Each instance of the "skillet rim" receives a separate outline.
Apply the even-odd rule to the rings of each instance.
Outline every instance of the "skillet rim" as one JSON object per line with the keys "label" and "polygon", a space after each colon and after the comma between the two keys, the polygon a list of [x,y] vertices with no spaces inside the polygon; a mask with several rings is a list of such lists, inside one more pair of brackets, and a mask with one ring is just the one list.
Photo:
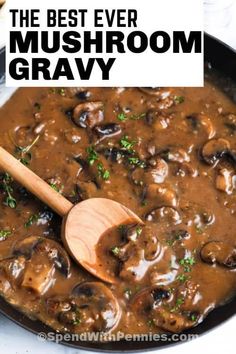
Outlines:
{"label": "skillet rim", "polygon": [[[130,342],[118,342],[104,343],[94,342],[96,343],[81,341],[83,342],[60,341],[59,343],[72,348],[103,353],[117,353],[121,352],[126,353],[148,352],[162,349],[182,343],[187,341],[168,341]],[[224,72],[236,82],[236,51],[228,45],[217,39],[211,35],[205,33],[204,36],[205,60],[210,63],[220,71]],[[222,325],[227,321],[233,318],[236,313],[236,296],[234,299],[226,304],[215,309],[206,317],[204,321],[197,326],[183,333],[188,334],[196,334],[199,336],[205,335],[209,332]],[[23,328],[36,335],[42,332],[47,333],[51,332],[55,333],[52,329],[38,320],[32,320],[8,303],[0,296],[0,313]],[[0,78],[4,73],[3,69],[5,65],[5,48],[0,48]],[[226,61],[228,65],[224,65]]]}

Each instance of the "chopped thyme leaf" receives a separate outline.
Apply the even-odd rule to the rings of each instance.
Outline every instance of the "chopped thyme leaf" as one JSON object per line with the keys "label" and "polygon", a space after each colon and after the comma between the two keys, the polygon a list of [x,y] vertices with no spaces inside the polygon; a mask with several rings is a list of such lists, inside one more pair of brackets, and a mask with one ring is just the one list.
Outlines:
{"label": "chopped thyme leaf", "polygon": [[28,159],[24,157],[23,158],[19,158],[21,159],[19,160],[22,164],[26,166],[29,165],[31,159],[32,158]]}
{"label": "chopped thyme leaf", "polygon": [[197,225],[195,225],[196,232],[199,234],[202,234],[204,230],[204,228]]}
{"label": "chopped thyme leaf", "polygon": [[138,120],[146,116],[146,113],[142,113],[138,114],[134,114],[130,116],[130,119],[134,120]]}
{"label": "chopped thyme leaf", "polygon": [[177,297],[175,306],[171,308],[170,312],[177,312],[180,308],[183,303],[184,303],[184,299],[181,297],[182,298],[178,298]]}
{"label": "chopped thyme leaf", "polygon": [[117,117],[118,119],[118,120],[122,121],[126,121],[127,119],[134,120],[138,120],[146,116],[146,113],[134,114],[133,114],[129,116],[128,116],[124,113],[119,113]]}
{"label": "chopped thyme leaf", "polygon": [[108,180],[110,177],[110,172],[104,168],[103,164],[100,161],[97,165],[98,173],[99,177],[103,178],[104,180]]}
{"label": "chopped thyme leaf", "polygon": [[36,144],[39,138],[39,134],[30,145],[24,147],[22,146],[15,146],[15,151],[18,156],[19,161],[23,164],[27,166],[28,165],[29,165],[32,158],[32,155],[30,151],[32,147]]}
{"label": "chopped thyme leaf", "polygon": [[81,324],[81,319],[77,319],[73,321],[73,325],[77,325]]}
{"label": "chopped thyme leaf", "polygon": [[13,189],[11,185],[9,184],[11,184],[13,180],[11,176],[7,173],[5,173],[3,177],[2,183],[3,181],[2,187],[5,192],[7,195],[4,201],[4,204],[11,208],[11,209],[15,209],[17,204],[16,200],[12,194],[13,193]]}
{"label": "chopped thyme leaf", "polygon": [[197,320],[197,316],[194,314],[192,314],[190,318],[191,320],[191,321],[195,322]]}
{"label": "chopped thyme leaf", "polygon": [[179,264],[183,266],[184,267],[184,271],[186,272],[190,272],[191,270],[191,266],[193,266],[196,262],[194,258],[195,257],[188,257],[181,259],[179,262]]}
{"label": "chopped thyme leaf", "polygon": [[176,303],[177,306],[179,306],[183,304],[184,303],[184,299],[182,298],[177,298]]}
{"label": "chopped thyme leaf", "polygon": [[129,299],[132,295],[132,290],[128,288],[127,287],[124,291],[124,295]]}
{"label": "chopped thyme leaf", "polygon": [[175,241],[176,240],[170,239],[166,241],[166,244],[171,247],[172,246],[174,245]]}
{"label": "chopped thyme leaf", "polygon": [[60,193],[60,190],[58,186],[54,183],[50,183],[50,187],[56,191],[56,192]]}
{"label": "chopped thyme leaf", "polygon": [[54,94],[56,93],[56,88],[50,88],[49,91],[49,93]]}
{"label": "chopped thyme leaf", "polygon": [[137,226],[136,228],[136,232],[138,236],[140,236],[142,232],[142,227],[141,226]]}
{"label": "chopped thyme leaf", "polygon": [[176,104],[180,104],[184,102],[185,100],[186,99],[182,96],[174,96],[174,100]]}
{"label": "chopped thyme leaf", "polygon": [[139,162],[140,161],[139,158],[135,157],[131,157],[128,159],[130,164],[135,165],[137,165]]}
{"label": "chopped thyme leaf", "polygon": [[154,320],[152,319],[150,320],[148,320],[147,323],[148,326],[151,327],[154,325]]}
{"label": "chopped thyme leaf", "polygon": [[117,119],[121,121],[125,121],[127,119],[127,115],[126,117],[125,113],[119,113],[117,117]]}
{"label": "chopped thyme leaf", "polygon": [[116,246],[115,246],[111,248],[111,252],[112,252],[114,256],[118,256],[120,252],[120,248]]}
{"label": "chopped thyme leaf", "polygon": [[191,266],[195,264],[196,263],[194,257],[186,257],[188,258],[181,259],[179,263],[182,265],[187,265],[185,264],[190,265],[191,265]]}
{"label": "chopped thyme leaf", "polygon": [[180,274],[175,278],[181,282],[183,282],[183,283],[187,281],[189,277],[184,274]]}
{"label": "chopped thyme leaf", "polygon": [[95,161],[99,160],[98,159],[98,156],[96,152],[92,146],[89,146],[86,150],[88,154],[88,155],[87,159],[90,165],[93,165]]}
{"label": "chopped thyme leaf", "polygon": [[66,94],[65,89],[64,88],[60,88],[59,90],[58,88],[58,94],[60,94],[63,98]]}
{"label": "chopped thyme leaf", "polygon": [[133,146],[137,143],[134,141],[129,141],[128,136],[124,136],[120,141],[120,146],[126,150],[130,152],[133,152],[133,148],[132,150]]}
{"label": "chopped thyme leaf", "polygon": [[11,231],[7,230],[0,230],[0,241],[2,241],[6,240],[11,233]]}
{"label": "chopped thyme leaf", "polygon": [[32,214],[26,222],[25,221],[24,227],[27,228],[31,226],[38,221],[39,217],[37,214],[33,214],[33,216]]}
{"label": "chopped thyme leaf", "polygon": [[108,180],[110,177],[110,172],[107,170],[105,170],[102,177],[104,180]]}
{"label": "chopped thyme leaf", "polygon": [[146,165],[144,161],[142,161],[137,157],[129,157],[128,160],[131,165],[135,165],[141,167],[141,168],[145,168]]}

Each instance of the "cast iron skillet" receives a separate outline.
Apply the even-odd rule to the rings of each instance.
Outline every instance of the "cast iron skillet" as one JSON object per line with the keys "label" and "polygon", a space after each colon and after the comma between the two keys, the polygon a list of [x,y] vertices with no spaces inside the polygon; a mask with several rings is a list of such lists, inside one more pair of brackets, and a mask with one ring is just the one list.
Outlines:
{"label": "cast iron skillet", "polygon": [[[206,34],[204,35],[205,56],[205,61],[211,64],[212,67],[228,76],[236,82],[236,52],[226,45],[212,37]],[[103,343],[79,342],[71,342],[63,341],[60,343],[80,349],[89,350],[99,352],[118,352],[122,351],[127,352],[149,351],[174,344],[182,343],[174,341],[168,340],[167,341],[137,342],[139,341],[129,342],[130,341],[122,342]],[[227,304],[218,308],[210,313],[206,319],[200,325],[183,333],[201,335],[221,324],[236,314],[236,297],[234,300]],[[46,333],[53,332],[53,330],[39,321],[32,320],[23,315],[7,303],[0,297],[0,312],[7,317],[24,328],[36,334],[42,332]],[[5,55],[4,51],[0,51],[0,80],[4,76],[5,66]]]}

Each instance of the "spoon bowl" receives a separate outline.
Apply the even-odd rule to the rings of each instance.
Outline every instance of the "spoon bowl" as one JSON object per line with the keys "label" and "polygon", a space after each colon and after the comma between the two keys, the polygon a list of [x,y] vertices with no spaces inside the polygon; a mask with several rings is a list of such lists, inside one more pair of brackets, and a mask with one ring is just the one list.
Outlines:
{"label": "spoon bowl", "polygon": [[63,218],[62,227],[61,238],[65,247],[74,260],[85,268],[88,272],[106,282],[113,283],[116,281],[115,277],[109,276],[105,268],[98,259],[96,253],[96,248],[99,241],[106,231],[122,224],[132,223],[143,224],[142,220],[133,212],[118,202],[109,199],[101,198],[91,198],[74,205],[51,187],[43,180],[0,146],[0,167],[19,183],[25,187],[29,191],[52,209]]}

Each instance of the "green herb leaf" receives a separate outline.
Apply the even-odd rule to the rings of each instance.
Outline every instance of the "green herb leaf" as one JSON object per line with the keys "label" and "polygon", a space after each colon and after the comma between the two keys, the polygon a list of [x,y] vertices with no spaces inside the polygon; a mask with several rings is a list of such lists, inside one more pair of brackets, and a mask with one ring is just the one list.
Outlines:
{"label": "green herb leaf", "polygon": [[138,167],[145,168],[146,166],[146,165],[144,161],[142,161],[137,157],[129,157],[128,160],[131,165],[140,166]]}
{"label": "green herb leaf", "polygon": [[186,272],[190,272],[191,270],[191,268],[196,262],[194,258],[195,257],[188,257],[181,259],[179,262],[179,264],[183,266],[184,267],[184,271]]}
{"label": "green herb leaf", "polygon": [[197,320],[197,316],[195,314],[191,314],[191,318],[190,316],[191,321],[195,322]]}
{"label": "green herb leaf", "polygon": [[55,190],[56,192],[60,193],[60,190],[58,186],[54,183],[51,183],[49,184],[51,188]]}
{"label": "green herb leaf", "polygon": [[13,180],[11,176],[7,173],[5,173],[3,177],[3,189],[7,195],[4,201],[4,204],[13,209],[15,209],[17,204],[16,200],[12,194],[13,193],[13,189],[11,185],[10,184]]}
{"label": "green herb leaf", "polygon": [[26,222],[25,221],[24,227],[27,228],[28,228],[38,221],[39,217],[37,214],[33,214],[33,216],[32,214]]}
{"label": "green herb leaf", "polygon": [[114,256],[118,256],[120,252],[120,248],[116,246],[115,246],[111,248],[111,252],[112,252]]}
{"label": "green herb leaf", "polygon": [[98,172],[99,177],[103,178],[104,180],[108,180],[110,177],[110,172],[104,168],[103,164],[100,161],[97,166]]}
{"label": "green herb leaf", "polygon": [[22,146],[15,146],[15,151],[18,156],[19,161],[23,164],[25,165],[29,165],[32,158],[32,154],[30,152],[31,148],[36,144],[39,138],[39,134],[30,145],[24,147]]}
{"label": "green herb leaf", "polygon": [[141,226],[137,226],[136,228],[136,232],[138,236],[140,236],[142,232],[142,227]]}
{"label": "green herb leaf", "polygon": [[94,147],[93,146],[89,146],[86,150],[88,154],[88,155],[87,159],[90,165],[93,165],[95,161],[99,160],[98,159],[98,155],[94,149]]}
{"label": "green herb leaf", "polygon": [[146,116],[146,113],[142,113],[138,114],[134,114],[130,116],[130,119],[134,120],[138,120]]}
{"label": "green herb leaf", "polygon": [[125,121],[127,119],[127,115],[126,117],[125,113],[120,113],[119,115],[118,113],[117,119],[121,121]]}
{"label": "green herb leaf", "polygon": [[174,307],[172,308],[171,308],[170,312],[177,312],[180,308],[181,306],[184,302],[184,298],[180,297],[182,298],[177,298],[176,301],[176,303]]}
{"label": "green herb leaf", "polygon": [[128,136],[124,136],[120,141],[120,146],[126,150],[130,152],[133,152],[133,148],[132,150],[133,147],[136,143],[136,141],[129,141]]}
{"label": "green herb leaf", "polygon": [[183,283],[187,281],[189,278],[189,277],[184,274],[180,274],[175,278],[178,280]]}
{"label": "green herb leaf", "polygon": [[180,104],[184,102],[185,100],[186,99],[182,96],[174,96],[174,100],[176,104]]}
{"label": "green herb leaf", "polygon": [[151,319],[147,321],[147,325],[150,327],[152,327],[154,324],[154,319]]}
{"label": "green herb leaf", "polygon": [[6,240],[11,233],[11,231],[9,230],[0,230],[0,241],[2,241]]}
{"label": "green herb leaf", "polygon": [[63,98],[66,94],[65,89],[64,88],[60,88],[59,90],[58,88],[58,94],[62,96]]}

